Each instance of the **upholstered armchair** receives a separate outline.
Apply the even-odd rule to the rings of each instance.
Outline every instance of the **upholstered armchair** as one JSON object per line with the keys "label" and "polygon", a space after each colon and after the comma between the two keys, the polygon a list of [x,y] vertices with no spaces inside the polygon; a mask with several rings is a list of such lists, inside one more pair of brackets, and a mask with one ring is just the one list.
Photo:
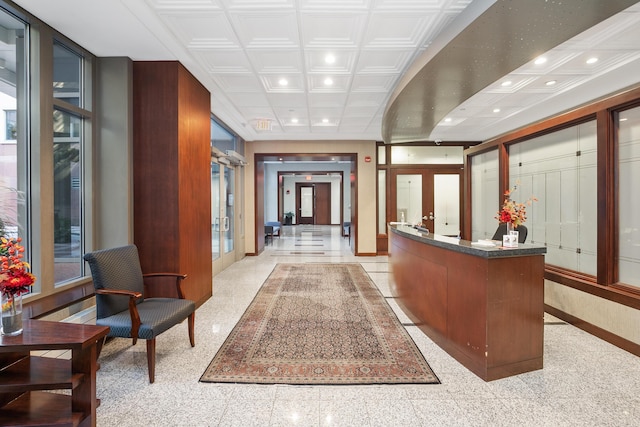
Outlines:
{"label": "upholstered armchair", "polygon": [[[108,336],[117,337],[132,338],[134,346],[139,338],[146,340],[149,381],[153,384],[155,377],[155,349],[156,337],[165,331],[188,318],[188,330],[191,346],[195,346],[194,330],[195,303],[184,298],[182,282],[187,276],[175,273],[162,273],[142,274],[137,247],[132,245],[102,250],[85,254],[84,258],[90,266],[96,295],[96,303],[97,313],[96,324],[111,327]],[[153,281],[147,281],[148,296],[144,294],[145,278],[156,278],[165,277],[174,278],[179,298],[153,298]]]}

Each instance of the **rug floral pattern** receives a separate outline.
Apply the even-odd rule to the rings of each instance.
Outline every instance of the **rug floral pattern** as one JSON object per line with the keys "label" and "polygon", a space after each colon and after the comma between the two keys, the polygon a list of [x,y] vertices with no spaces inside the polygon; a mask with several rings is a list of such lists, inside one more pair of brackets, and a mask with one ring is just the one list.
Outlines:
{"label": "rug floral pattern", "polygon": [[199,380],[205,382],[261,383],[266,384],[363,384],[440,383],[434,373],[383,297],[359,264],[278,264],[275,268]]}

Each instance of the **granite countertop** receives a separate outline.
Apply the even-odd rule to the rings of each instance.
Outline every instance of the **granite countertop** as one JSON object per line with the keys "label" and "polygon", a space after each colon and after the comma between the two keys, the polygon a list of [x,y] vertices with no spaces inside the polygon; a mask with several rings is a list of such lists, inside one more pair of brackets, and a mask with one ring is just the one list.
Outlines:
{"label": "granite countertop", "polygon": [[478,243],[451,237],[444,236],[428,233],[426,229],[418,228],[411,225],[391,224],[390,226],[391,232],[413,240],[434,246],[467,254],[487,258],[499,258],[517,256],[542,255],[546,253],[546,247],[532,244],[520,243],[517,248],[508,248],[502,247],[501,242],[496,242],[496,246],[491,247],[477,246]]}

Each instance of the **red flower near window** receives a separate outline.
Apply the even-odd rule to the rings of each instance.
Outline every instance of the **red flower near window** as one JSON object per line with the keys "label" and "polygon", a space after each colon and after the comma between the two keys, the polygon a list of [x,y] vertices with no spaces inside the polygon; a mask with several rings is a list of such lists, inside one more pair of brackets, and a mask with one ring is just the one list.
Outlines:
{"label": "red flower near window", "polygon": [[517,185],[510,190],[507,190],[504,195],[505,199],[501,210],[497,214],[496,218],[501,223],[510,223],[515,227],[516,227],[522,224],[526,221],[526,206],[532,205],[532,202],[538,200],[534,196],[530,197],[525,203],[517,203],[511,199],[511,194],[517,190]]}
{"label": "red flower near window", "polygon": [[35,282],[36,278],[28,270],[30,267],[28,263],[23,260],[24,247],[20,245],[21,238],[8,238],[2,237],[0,240],[0,291],[8,297],[14,297],[29,292],[31,285]]}

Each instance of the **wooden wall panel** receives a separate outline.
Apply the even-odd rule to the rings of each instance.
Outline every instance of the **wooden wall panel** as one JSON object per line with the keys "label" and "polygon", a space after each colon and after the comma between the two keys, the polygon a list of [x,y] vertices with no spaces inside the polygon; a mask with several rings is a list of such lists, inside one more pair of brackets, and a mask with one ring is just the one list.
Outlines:
{"label": "wooden wall panel", "polygon": [[[210,159],[210,94],[179,62],[164,61],[160,62],[134,62],[134,241],[139,249],[143,272],[175,271],[189,275],[185,284],[187,297],[200,305],[212,295]],[[175,296],[175,292],[168,287],[164,295]]]}

